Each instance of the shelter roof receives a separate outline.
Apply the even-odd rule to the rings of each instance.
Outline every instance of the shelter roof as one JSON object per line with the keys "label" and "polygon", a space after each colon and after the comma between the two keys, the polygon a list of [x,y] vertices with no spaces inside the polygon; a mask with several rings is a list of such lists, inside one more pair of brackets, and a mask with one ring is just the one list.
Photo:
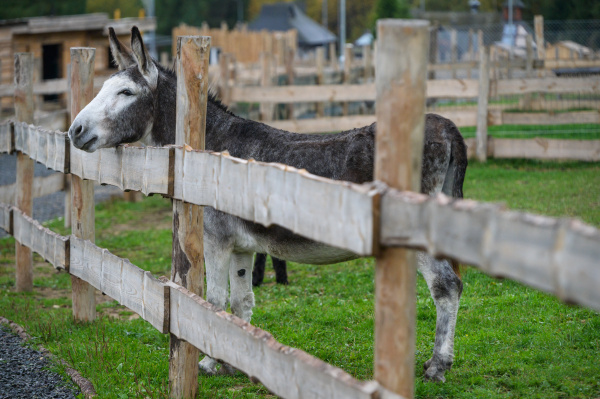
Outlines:
{"label": "shelter roof", "polygon": [[336,36],[328,30],[310,18],[296,5],[292,3],[277,3],[262,6],[259,16],[249,24],[248,28],[251,30],[285,31],[295,29],[298,33],[298,43],[301,45],[315,46],[337,41]]}
{"label": "shelter roof", "polygon": [[13,34],[41,34],[54,32],[87,31],[99,30],[108,36],[108,27],[113,26],[118,34],[126,34],[134,24],[143,31],[154,31],[156,28],[156,18],[125,18],[117,20],[110,20],[106,14],[100,13],[79,15],[41,17],[23,18],[12,20],[4,20],[0,21],[0,27],[10,27]]}

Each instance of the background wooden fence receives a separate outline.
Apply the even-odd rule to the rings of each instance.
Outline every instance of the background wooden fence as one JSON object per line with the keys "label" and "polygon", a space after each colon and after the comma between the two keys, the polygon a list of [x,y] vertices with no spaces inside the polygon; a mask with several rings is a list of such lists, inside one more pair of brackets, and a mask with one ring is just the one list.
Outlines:
{"label": "background wooden fence", "polygon": [[[32,219],[30,206],[34,182],[32,174],[17,173],[17,205],[0,204],[0,227],[16,237],[18,247],[37,252],[56,267],[65,269],[73,277],[73,311],[77,321],[95,319],[94,289],[100,289],[141,316],[161,332],[171,334],[170,395],[193,397],[197,386],[197,354],[184,355],[185,344],[228,363],[261,382],[274,393],[285,398],[388,398],[413,396],[415,307],[414,285],[414,254],[399,247],[424,250],[435,256],[447,256],[475,266],[492,275],[508,277],[550,293],[566,301],[600,309],[600,231],[575,220],[556,219],[507,211],[496,205],[451,199],[441,195],[434,198],[404,190],[419,190],[424,104],[427,24],[422,21],[379,21],[379,38],[386,44],[378,53],[377,64],[389,66],[377,76],[377,99],[389,106],[378,107],[377,182],[359,185],[326,179],[287,166],[239,159],[224,154],[202,151],[207,92],[193,92],[208,85],[178,78],[177,145],[163,148],[125,146],[88,153],[76,150],[65,133],[48,131],[29,124],[32,107],[32,81],[27,55],[19,54],[16,59],[18,116],[24,121],[0,124],[0,153],[17,152],[26,163],[38,162],[73,177],[73,225],[71,237],[58,236]],[[197,242],[196,252],[173,257],[173,271],[183,255],[191,262],[188,288],[173,280],[159,279],[94,244],[93,181],[150,194],[161,194],[174,199],[174,219],[182,208],[187,225],[174,231],[181,243],[188,234],[201,234],[201,210],[204,205],[265,225],[277,224],[314,240],[367,256],[376,255],[376,315],[393,315],[394,323],[376,316],[375,381],[362,382],[302,351],[281,345],[269,334],[202,300],[202,240]],[[94,49],[72,49],[71,101],[73,118],[92,97]],[[195,79],[207,79],[208,38],[180,38],[177,71]],[[17,275],[32,276],[31,252],[17,258]],[[32,290],[31,279],[17,279],[18,291]],[[405,174],[397,175],[398,168],[384,169],[403,158]],[[398,120],[411,120],[405,131],[398,129]],[[190,130],[193,125],[200,126],[200,132]],[[185,93],[197,93],[188,98]]]}

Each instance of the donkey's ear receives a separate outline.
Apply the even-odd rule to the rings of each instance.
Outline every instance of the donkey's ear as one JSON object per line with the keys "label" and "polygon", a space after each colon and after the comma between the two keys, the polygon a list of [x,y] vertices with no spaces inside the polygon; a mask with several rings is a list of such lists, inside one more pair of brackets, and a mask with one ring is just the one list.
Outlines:
{"label": "donkey's ear", "polygon": [[152,88],[156,88],[158,77],[158,69],[148,53],[148,52],[144,45],[139,29],[135,25],[132,29],[131,46],[134,55],[139,69],[142,74]]}
{"label": "donkey's ear", "polygon": [[135,60],[130,50],[119,41],[113,28],[109,26],[109,40],[111,52],[114,60],[119,70],[125,69],[135,63]]}

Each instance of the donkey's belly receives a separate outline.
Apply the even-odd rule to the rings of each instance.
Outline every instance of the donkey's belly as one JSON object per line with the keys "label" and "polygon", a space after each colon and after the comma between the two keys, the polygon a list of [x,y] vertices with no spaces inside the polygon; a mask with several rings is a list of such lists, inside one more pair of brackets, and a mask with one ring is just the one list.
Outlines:
{"label": "donkey's belly", "polygon": [[213,209],[206,206],[205,211],[205,235],[210,234],[212,238],[224,243],[228,243],[228,247],[232,246],[233,252],[248,252],[267,253],[278,258],[299,263],[316,264],[332,264],[360,257],[354,253],[313,241],[295,234],[289,230],[278,226],[265,227]]}

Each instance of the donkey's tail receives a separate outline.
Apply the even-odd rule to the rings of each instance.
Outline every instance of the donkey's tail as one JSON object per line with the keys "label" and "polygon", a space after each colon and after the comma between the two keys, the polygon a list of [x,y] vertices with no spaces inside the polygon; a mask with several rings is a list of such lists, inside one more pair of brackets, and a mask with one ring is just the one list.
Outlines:
{"label": "donkey's tail", "polygon": [[[448,132],[451,143],[451,149],[449,165],[445,178],[442,192],[447,195],[457,198],[463,198],[463,184],[468,163],[467,152],[467,147],[460,132],[454,123],[450,121],[450,126],[448,126]],[[451,260],[450,262],[454,271],[459,278],[461,277],[459,263],[455,260]]]}
{"label": "donkey's tail", "polygon": [[467,147],[460,132],[454,123],[450,121],[448,128],[448,135],[451,142],[450,160],[447,172],[444,181],[442,192],[447,195],[457,198],[463,198],[463,184],[468,163],[467,154]]}

